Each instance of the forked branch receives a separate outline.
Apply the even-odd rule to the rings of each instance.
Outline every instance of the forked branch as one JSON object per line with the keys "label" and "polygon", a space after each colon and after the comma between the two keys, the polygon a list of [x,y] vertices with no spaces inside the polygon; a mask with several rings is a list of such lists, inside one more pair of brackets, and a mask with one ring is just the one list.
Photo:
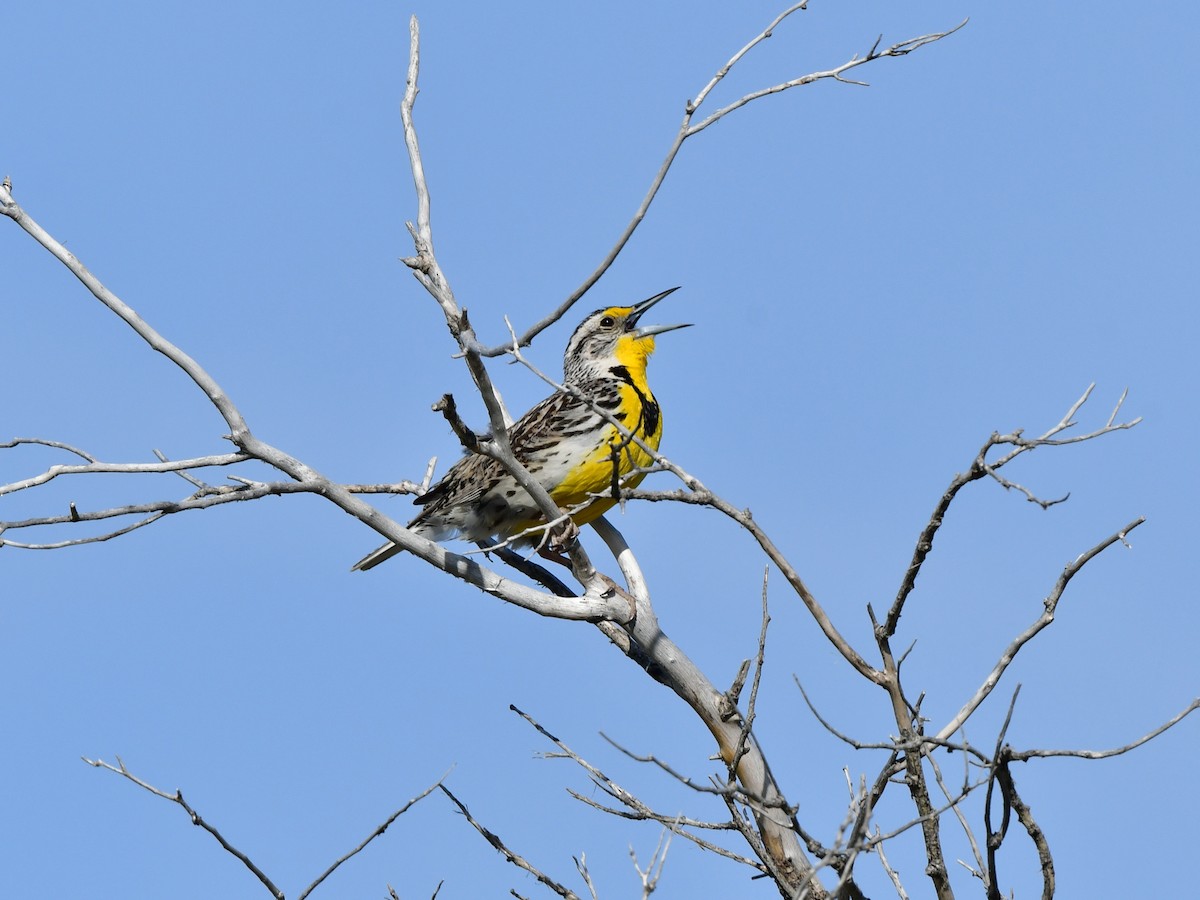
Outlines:
{"label": "forked branch", "polygon": [[[116,766],[99,759],[92,760],[84,757],[83,761],[89,765],[116,773],[152,794],[177,804],[186,812],[193,824],[208,832],[219,843],[222,848],[243,863],[277,900],[284,900],[285,895],[261,869],[243,852],[231,844],[218,829],[199,815],[178,790],[172,794],[155,787],[132,773],[118,756]],[[391,824],[418,802],[441,786],[442,779],[432,785],[411,799],[393,813],[364,840],[353,849],[334,862],[298,895],[298,900],[304,900],[330,875],[340,866],[363,850],[373,840],[384,833]]]}
{"label": "forked branch", "polygon": [[[830,70],[813,73],[749,93],[713,113],[698,123],[694,123],[694,118],[709,95],[740,61],[758,45],[772,36],[776,27],[793,14],[807,8],[808,0],[803,0],[784,10],[727,61],[696,95],[685,103],[683,119],[649,187],[630,220],[609,251],[593,271],[557,308],[531,326],[514,341],[517,347],[527,347],[536,336],[559,320],[594,286],[613,264],[645,217],[685,141],[740,108],[757,99],[821,80],[831,80],[863,85],[841,77],[846,71],[883,58],[903,56],[954,33],[966,25],[967,20],[947,31],[909,39],[880,51],[878,38],[870,51],[862,57],[856,54],[847,62]],[[510,345],[501,344],[479,350],[483,356],[495,357],[510,352]]]}
{"label": "forked branch", "polygon": [[[1025,438],[1022,429],[1006,434],[993,433],[983,445],[966,471],[955,476],[939,501],[917,540],[911,563],[906,571],[894,602],[890,608],[883,626],[885,635],[889,638],[894,635],[905,604],[914,589],[920,571],[933,547],[933,543],[951,505],[964,486],[985,477],[991,477],[1007,489],[1016,489],[1044,509],[1063,501],[1042,501],[1027,489],[1000,476],[998,471],[1020,456],[1040,447],[1058,446],[1092,440],[1114,432],[1129,429],[1141,422],[1141,416],[1118,423],[1117,418],[1129,391],[1123,392],[1104,426],[1087,433],[1063,437],[1064,432],[1077,426],[1076,415],[1090,397],[1095,387],[1093,382],[1071,406],[1059,422],[1037,438]],[[996,447],[1011,447],[1009,451],[997,459],[989,461],[988,454]]]}

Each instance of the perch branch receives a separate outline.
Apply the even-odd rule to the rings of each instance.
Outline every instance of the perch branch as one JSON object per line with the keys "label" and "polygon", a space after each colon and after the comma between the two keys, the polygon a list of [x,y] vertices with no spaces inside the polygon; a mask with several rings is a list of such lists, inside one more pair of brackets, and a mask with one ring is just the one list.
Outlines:
{"label": "perch branch", "polygon": [[[401,117],[410,166],[418,201],[417,224],[407,223],[417,254],[403,261],[439,305],[488,412],[491,434],[491,440],[479,441],[470,436],[473,449],[495,460],[510,473],[535,502],[547,522],[556,521],[562,514],[543,486],[521,465],[512,452],[508,431],[511,420],[490,377],[482,357],[483,350],[469,321],[466,310],[460,308],[434,252],[430,193],[422,160],[413,112],[419,89],[420,30],[417,17],[410,17],[410,53],[405,95],[401,105]],[[588,592],[603,593],[606,587],[581,544],[572,538],[566,546],[572,565],[572,573]],[[457,415],[452,407],[444,401],[441,410],[448,416]],[[468,430],[463,426],[454,428],[462,439]],[[573,535],[568,526],[560,534]]]}
{"label": "perch branch", "polygon": [[[650,456],[658,470],[670,472],[685,485],[691,502],[718,510],[746,529],[780,571],[804,604],[827,638],[851,665],[865,677],[876,683],[881,683],[883,675],[867,663],[840,633],[814,595],[810,592],[797,571],[763,530],[756,524],[749,509],[739,509],[710,490],[697,478],[663,456],[630,431],[607,410],[600,407],[568,385],[561,384],[543,372],[528,360],[514,341],[508,348],[508,353],[542,380],[556,389],[570,392],[587,402],[594,412],[608,420],[623,438],[635,444]],[[621,499],[660,499],[657,494],[625,489],[621,489]]]}

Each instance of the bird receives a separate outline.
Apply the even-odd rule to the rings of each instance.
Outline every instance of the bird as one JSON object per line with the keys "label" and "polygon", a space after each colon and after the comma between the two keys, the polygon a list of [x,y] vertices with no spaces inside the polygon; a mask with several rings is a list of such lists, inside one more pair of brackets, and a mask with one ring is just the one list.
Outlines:
{"label": "bird", "polygon": [[[647,382],[646,370],[657,336],[692,324],[640,325],[643,315],[678,288],[671,288],[632,306],[610,306],[592,312],[576,327],[566,346],[563,364],[563,387],[534,406],[508,429],[512,453],[579,527],[596,519],[616,503],[610,492],[616,477],[624,488],[635,487],[642,481],[653,458],[640,443],[657,452],[663,432],[663,413]],[[458,536],[484,546],[494,539],[518,544],[545,543],[545,533],[521,534],[546,521],[532,498],[500,463],[486,455],[471,453],[459,459],[434,486],[413,501],[423,507],[406,527],[436,542]],[[356,562],[351,571],[367,571],[403,551],[399,545],[390,541]]]}

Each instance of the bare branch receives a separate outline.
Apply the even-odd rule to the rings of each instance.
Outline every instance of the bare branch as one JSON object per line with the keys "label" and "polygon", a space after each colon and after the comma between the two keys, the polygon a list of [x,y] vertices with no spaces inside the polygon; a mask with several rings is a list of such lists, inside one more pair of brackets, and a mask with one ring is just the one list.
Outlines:
{"label": "bare branch", "polygon": [[17,204],[7,186],[0,186],[0,213],[11,218],[36,241],[64,264],[96,298],[124,321],[153,349],[162,354],[186,373],[208,398],[223,418],[230,429],[230,439],[238,445],[242,436],[249,434],[249,429],[241,414],[217,382],[194,360],[182,350],[167,340],[111,291],[67,249],[52,237]]}
{"label": "bare branch", "polygon": [[[594,570],[578,542],[571,550],[574,573],[586,590],[582,596],[567,600],[520,585],[407,529],[301,461],[254,436],[229,398],[196,362],[164,338],[93,277],[77,259],[33,222],[13,201],[7,187],[0,187],[0,211],[10,216],[66,264],[102,302],[128,323],[150,346],[168,356],[198,384],[230,424],[232,432],[228,437],[242,452],[273,467],[317,493],[396,544],[450,574],[496,596],[541,615],[575,620],[626,622],[632,614],[626,602],[611,591],[609,584]],[[437,285],[423,272],[424,281],[449,313],[455,313],[450,322],[452,331],[462,325],[461,338],[469,366],[491,415],[495,439],[487,445],[496,449],[497,456],[545,511],[557,511],[547,492],[512,458],[499,402],[477,352],[477,343],[464,314],[460,315],[444,279]],[[429,261],[430,270],[440,277],[435,260]],[[414,82],[409,99],[415,98]],[[414,19],[413,38],[417,35]]]}
{"label": "bare branch", "polygon": [[581,852],[580,857],[574,859],[577,868],[593,900],[599,900],[598,894],[586,864],[586,854]]}
{"label": "bare branch", "polygon": [[608,794],[630,808],[642,811],[648,811],[639,800],[570,748],[567,744],[551,733],[531,716],[511,703],[509,709],[522,718],[544,737],[558,747],[562,754],[569,758],[586,771],[594,783]]}
{"label": "bare branch", "polygon": [[[762,614],[760,632],[754,664],[754,676],[752,681],[750,697],[747,706],[747,712],[743,720],[735,754],[728,766],[728,785],[733,786],[736,781],[736,773],[742,757],[749,748],[748,740],[756,713],[757,698],[765,655],[767,632],[770,619],[768,611],[768,581],[769,567],[764,567],[763,581],[761,595]],[[730,700],[731,709],[730,716],[737,716],[737,696],[728,696]]]}
{"label": "bare branch", "polygon": [[[301,493],[323,493],[324,488],[320,483],[284,482],[256,482],[229,476],[240,483],[233,485],[206,485],[189,497],[178,500],[161,500],[82,513],[72,505],[67,514],[0,522],[0,535],[12,530],[98,521],[136,515],[147,517],[135,523],[100,535],[48,543],[20,542],[0,537],[0,546],[10,546],[20,549],[56,549],[108,540],[157,521],[167,514],[210,508],[226,503],[254,500],[262,497]],[[419,486],[411,482],[401,482],[393,484],[354,484],[340,486],[350,494],[398,494],[419,493]]]}
{"label": "bare branch", "polygon": [[[203,489],[209,486],[200,479],[192,475],[187,470],[179,470],[174,473],[191,485],[198,489]],[[157,459],[163,463],[169,462],[169,458],[159,449],[153,447],[152,451]],[[237,476],[231,476],[232,479]]]}
{"label": "bare branch", "polygon": [[1016,761],[1024,761],[1034,758],[1071,757],[1096,760],[1109,758],[1126,753],[1154,739],[1181,721],[1190,714],[1200,707],[1200,698],[1196,698],[1178,714],[1141,737],[1122,746],[1106,750],[1069,750],[1037,749],[1018,751],[1006,746],[1002,752],[1004,758]]}
{"label": "bare branch", "polygon": [[420,484],[418,493],[422,495],[428,491],[436,468],[438,457],[435,455],[430,458]]}
{"label": "bare branch", "polygon": [[[1007,761],[1002,759],[1000,752],[1011,721],[1021,687],[1019,683],[1014,691],[1004,720],[997,738],[992,764],[988,768],[987,786],[984,802],[984,826],[986,831],[987,871],[986,885],[988,900],[1000,900],[998,871],[996,855],[1006,836],[1011,813],[1010,799],[1015,793]],[[999,832],[992,828],[992,805],[993,791],[998,782],[1003,798],[1003,813]]]}
{"label": "bare branch", "polygon": [[178,790],[173,794],[167,793],[140,779],[128,770],[120,757],[117,757],[118,766],[114,766],[100,759],[93,760],[83,757],[83,761],[93,767],[106,769],[124,777],[140,787],[157,796],[178,804],[187,813],[193,824],[202,828],[214,837],[225,850],[242,862],[271,893],[278,900],[284,900],[284,895],[262,871],[251,861],[247,855],[231,845],[217,829],[202,818],[184,799],[182,793]]}
{"label": "bare branch", "polygon": [[456,402],[452,394],[446,393],[431,407],[434,412],[441,412],[465,450],[469,453],[481,453],[479,437],[466,425],[458,414]]}
{"label": "bare branch", "polygon": [[876,748],[883,749],[883,744],[872,745],[850,737],[837,729],[821,715],[813,703],[797,676],[793,673],[793,679],[811,713],[824,728],[835,737],[856,749]]}
{"label": "bare branch", "polygon": [[1042,630],[1053,621],[1057,605],[1071,580],[1089,561],[1109,547],[1119,542],[1127,545],[1126,536],[1145,521],[1145,517],[1138,517],[1117,532],[1098,543],[1065,566],[1050,594],[1043,601],[1044,609],[1041,615],[1006,647],[1000,658],[979,688],[955,716],[938,731],[936,736],[942,740],[957,732],[997,685],[1000,679],[1019,651]]}
{"label": "bare branch", "polygon": [[[901,42],[882,52],[873,51],[865,57],[855,57],[845,64],[827,72],[816,73],[752,93],[710,115],[699,124],[692,124],[693,118],[709,94],[740,60],[759,44],[772,36],[773,31],[783,20],[808,6],[805,0],[791,6],[775,17],[768,26],[754,37],[730,58],[692,100],[687,101],[682,122],[644,197],[615,243],[592,273],[552,312],[537,322],[513,341],[517,347],[528,346],[537,335],[556,322],[600,280],[623,250],[646,215],[684,142],[726,115],[758,98],[822,79],[844,80],[840,74],[850,69],[887,56],[901,56],[956,32],[966,25],[966,20],[947,32],[928,35]],[[511,345],[502,345],[479,350],[483,356],[494,357],[510,352]]]}
{"label": "bare branch", "polygon": [[1009,801],[1011,808],[1017,813],[1018,819],[1026,830],[1037,851],[1043,878],[1043,891],[1042,900],[1052,900],[1055,893],[1056,880],[1053,860],[1045,834],[1033,818],[1031,809],[1024,803],[1016,791],[1015,786],[1011,786]]}
{"label": "bare branch", "polygon": [[77,456],[92,464],[97,461],[94,457],[81,449],[62,442],[38,438],[15,438],[7,442],[0,444],[0,450],[13,448],[23,445],[39,445],[64,450]]}
{"label": "bare branch", "polygon": [[859,57],[857,54],[845,63],[832,69],[807,75],[752,92],[716,111],[700,122],[688,128],[688,136],[695,134],[736,110],[757,99],[822,80],[832,79],[844,83],[867,87],[865,82],[851,80],[841,77],[847,71],[882,58],[904,56],[919,48],[953,34],[964,27],[969,20],[964,19],[961,23],[945,32],[929,34],[897,43],[882,51],[878,49],[879,40],[865,56]]}
{"label": "bare branch", "polygon": [[641,880],[642,888],[642,900],[648,900],[655,890],[662,875],[671,840],[672,832],[668,829],[664,829],[660,834],[658,843],[644,871],[638,863],[636,852],[631,845],[629,851],[632,862]]}
{"label": "bare branch", "polygon": [[[739,509],[710,490],[697,478],[669,460],[632,433],[607,410],[602,409],[567,385],[563,385],[551,378],[527,360],[517,347],[512,346],[507,349],[515,360],[523,364],[542,380],[558,389],[571,392],[588,402],[593,411],[607,419],[624,438],[636,444],[653,459],[658,469],[671,472],[682,482],[690,493],[687,497],[689,502],[708,506],[721,512],[749,531],[770,559],[782,573],[827,637],[835,647],[860,674],[877,684],[881,682],[882,674],[867,663],[838,631],[823,608],[808,589],[796,570],[754,520],[748,509]],[[647,497],[647,492],[621,489],[622,499]],[[652,495],[650,499],[665,499],[660,495]]]}
{"label": "bare branch", "polygon": [[[698,479],[656,452],[654,456],[657,464],[676,475],[701,503],[719,511],[746,529],[783,575],[827,638],[844,658],[862,675],[872,682],[879,683],[883,675],[868,663],[838,630],[815,596],[811,593],[795,568],[761,527],[755,522],[749,509],[740,509],[714,493]],[[623,492],[623,495],[633,497],[640,496],[635,492]]]}
{"label": "bare branch", "polygon": [[920,740],[924,730],[918,707],[910,703],[905,696],[899,669],[890,642],[890,634],[876,620],[873,609],[868,603],[868,611],[883,664],[884,679],[882,684],[888,696],[901,741],[906,745],[904,751],[904,781],[916,810],[922,833],[927,863],[924,871],[931,881],[939,900],[953,900],[953,893],[944,856],[940,831],[940,812],[935,811],[923,765],[924,750]]}
{"label": "bare branch", "polygon": [[507,861],[531,874],[541,883],[566,900],[580,900],[577,894],[551,878],[506,846],[500,837],[486,828],[473,817],[467,807],[442,783],[436,786],[456,805],[467,820],[491,845],[505,857]]}
{"label": "bare branch", "polygon": [[881,843],[891,840],[909,830],[922,824],[929,819],[939,819],[945,812],[959,804],[971,793],[986,783],[983,779],[964,786],[963,790],[956,796],[949,798],[946,803],[932,808],[926,815],[914,818],[891,830],[870,838],[866,843],[866,849],[872,849]]}
{"label": "bare branch", "polygon": [[[483,350],[468,319],[467,311],[460,308],[434,253],[430,216],[431,202],[413,116],[413,110],[418,92],[419,62],[419,23],[414,15],[410,20],[410,56],[405,95],[401,105],[403,129],[418,201],[417,224],[407,223],[418,255],[403,260],[442,309],[449,331],[458,344],[463,358],[488,412],[492,440],[478,442],[458,420],[456,431],[461,439],[469,440],[472,449],[498,462],[532,498],[547,522],[553,522],[562,515],[547,491],[516,458],[512,451],[508,431],[512,421],[483,361]],[[588,593],[601,593],[607,588],[581,544],[574,539],[573,522],[559,532],[571,560],[572,573]],[[451,414],[452,426],[456,419],[453,408],[444,403],[442,410]]]}
{"label": "bare branch", "polygon": [[[138,521],[123,527],[97,535],[55,542],[39,543],[13,541],[7,538],[0,538],[0,547],[7,546],[17,549],[32,550],[53,550],[73,546],[79,546],[91,543],[104,542],[124,535],[151,524],[164,516],[166,512],[157,512]],[[54,517],[67,521],[83,521],[83,514],[79,514],[72,503],[70,513],[64,517]],[[11,528],[30,527],[25,523],[0,523],[0,535]]]}
{"label": "bare branch", "polygon": [[893,885],[900,900],[909,900],[909,896],[905,890],[897,872],[890,864],[883,848],[883,841],[881,840],[875,843],[874,847],[876,854],[879,859],[881,864]]}
{"label": "bare branch", "polygon": [[[8,185],[0,187],[0,212],[12,218],[70,269],[101,302],[120,317],[154,349],[164,354],[187,373],[220,412],[232,430],[228,437],[242,452],[271,466],[313,490],[402,547],[443,570],[518,605],[558,617],[594,620],[608,618],[622,621],[629,613],[621,604],[604,597],[607,586],[594,580],[585,584],[585,603],[582,607],[577,600],[567,607],[561,599],[518,585],[411,532],[359,499],[352,493],[294,457],[255,437],[230,399],[213,379],[188,355],[164,338],[129,307],[100,283],[78,260],[42,229],[13,200]],[[615,615],[591,615],[583,610],[590,605],[595,613],[597,601]]]}
{"label": "bare branch", "polygon": [[[696,819],[678,813],[670,814],[656,811],[634,796],[635,805],[623,809],[605,805],[571,788],[566,788],[567,793],[574,799],[601,812],[630,821],[651,821],[662,825],[675,833],[695,842],[704,849],[720,853],[728,858],[744,863],[760,871],[766,871],[761,863],[708,844],[685,829],[694,829],[708,831],[737,831],[739,826],[730,821],[711,821]],[[606,794],[619,801],[603,784],[596,786]],[[547,753],[547,759],[566,755]]]}
{"label": "bare branch", "polygon": [[[656,812],[633,794],[607,776],[600,770],[547,730],[529,715],[511,704],[510,709],[524,719],[541,734],[557,746],[563,756],[570,759],[586,771],[593,783],[606,794],[625,806],[625,811],[606,806],[573,790],[568,789],[568,793],[576,799],[600,811],[623,818],[654,821],[705,849],[730,859],[750,866],[761,872],[767,871],[763,864],[734,853],[701,838],[686,829],[691,828],[710,830],[742,830],[735,822],[718,823],[701,821],[675,814],[667,814]],[[631,754],[602,734],[605,739],[627,755]]]}
{"label": "bare branch", "polygon": [[484,553],[493,553],[506,563],[529,577],[559,597],[568,598],[573,597],[575,593],[551,572],[542,566],[505,547],[486,546],[480,542],[479,547]]}
{"label": "bare branch", "polygon": [[[406,79],[406,89],[401,106],[401,115],[408,158],[410,162],[418,204],[418,214],[414,237],[419,257],[423,252],[432,257],[433,247],[431,224],[431,202],[413,116],[415,102],[419,92],[418,81],[420,60],[419,22],[414,14],[410,19],[410,56]],[[420,265],[415,265],[408,260],[404,261],[416,271],[425,273],[431,262],[436,267],[436,261],[422,259]],[[409,223],[410,232],[414,230],[413,224]]]}
{"label": "bare branch", "polygon": [[797,11],[806,10],[808,0],[803,0],[782,11],[764,30],[754,37],[728,60],[698,94],[694,100],[689,101],[688,108],[692,112],[700,107],[709,94],[740,60],[759,44],[773,36],[774,30],[787,18]]}
{"label": "bare branch", "polygon": [[[666,827],[673,833],[690,841],[700,848],[749,867],[763,874],[769,874],[768,867],[758,860],[743,856],[702,838],[686,829],[693,828],[707,830],[742,832],[743,825],[733,821],[719,822],[707,822],[678,815],[659,813],[645,807],[645,811],[634,809],[619,809],[602,804],[572,789],[567,789],[567,793],[580,802],[606,814],[634,821],[653,821]],[[755,852],[766,852],[751,828],[751,846],[755,848]]]}
{"label": "bare branch", "polygon": [[[983,881],[984,862],[977,841],[964,813],[957,802],[950,807],[952,811],[962,828],[972,850],[976,863],[977,868],[973,869],[960,860],[958,861]],[[927,758],[934,773],[936,782],[943,795],[947,800],[951,800],[951,795],[942,775],[941,769],[934,754],[929,754]],[[965,792],[959,796],[965,796]]]}
{"label": "bare branch", "polygon": [[725,797],[733,797],[737,800],[751,800],[742,789],[732,785],[706,782],[702,783],[680,772],[667,762],[652,754],[640,754],[624,746],[605,733],[600,731],[600,736],[614,748],[633,761],[654,766],[682,785],[696,792]]}
{"label": "bare branch", "polygon": [[1007,490],[1015,490],[1024,495],[1028,501],[1037,504],[1043,509],[1048,509],[1052,506],[1066,502],[1070,496],[1069,492],[1061,497],[1047,500],[1038,497],[1029,489],[1018,483],[1011,481],[998,473],[991,465],[985,467],[986,474]]}
{"label": "bare branch", "polygon": [[[1039,500],[1030,490],[998,476],[997,471],[1020,455],[1042,446],[1056,446],[1092,440],[1109,433],[1134,427],[1141,421],[1140,417],[1121,423],[1114,423],[1127,394],[1126,389],[1104,426],[1086,434],[1063,438],[1058,436],[1077,424],[1074,417],[1087,401],[1095,387],[1093,382],[1072,405],[1059,422],[1037,438],[1027,439],[1020,430],[1004,435],[995,433],[986,441],[965,473],[957,474],[941,497],[917,541],[911,562],[905,574],[895,600],[889,610],[884,627],[887,637],[894,635],[906,600],[914,589],[917,577],[933,546],[934,539],[941,527],[950,506],[961,489],[970,483],[986,476],[991,477],[1007,489],[1016,489],[1044,509],[1065,501],[1067,497],[1050,501]],[[987,462],[987,456],[994,446],[1013,446],[1012,450],[995,461]]]}
{"label": "bare branch", "polygon": [[426,797],[440,786],[449,773],[448,771],[438,781],[428,787],[418,795],[414,797],[393,813],[357,846],[332,864],[316,879],[298,895],[298,900],[303,900],[332,873],[341,865],[360,852],[373,840],[384,833],[393,822],[418,802]]}
{"label": "bare branch", "polygon": [[226,466],[248,461],[253,457],[244,453],[230,453],[173,461],[161,461],[157,463],[106,463],[95,460],[82,464],[53,466],[41,474],[19,481],[0,486],[0,496],[45,484],[62,475],[91,474],[103,473],[110,474],[139,474],[177,472],[200,468]]}

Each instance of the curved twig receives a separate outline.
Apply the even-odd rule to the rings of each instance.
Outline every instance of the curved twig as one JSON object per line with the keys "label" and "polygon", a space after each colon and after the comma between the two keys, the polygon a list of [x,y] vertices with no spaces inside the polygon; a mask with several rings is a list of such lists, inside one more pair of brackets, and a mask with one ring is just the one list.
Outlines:
{"label": "curved twig", "polygon": [[[795,12],[806,9],[808,0],[794,4],[775,17],[770,24],[734,54],[692,100],[686,102],[683,120],[647,190],[630,220],[600,263],[569,296],[550,313],[531,326],[515,340],[518,347],[528,346],[536,336],[559,320],[594,286],[613,264],[645,217],[685,141],[736,110],[756,99],[816,81],[830,79],[851,83],[840,76],[846,71],[881,58],[902,56],[954,33],[968,24],[966,20],[945,32],[926,35],[898,43],[883,51],[878,51],[878,43],[866,56],[860,57],[856,54],[851,60],[833,69],[808,75],[753,92],[716,111],[695,125],[692,120],[710,93],[738,62],[760,43],[771,37],[775,28]],[[512,344],[501,344],[493,347],[479,348],[480,355],[487,357],[497,357],[509,352]]]}
{"label": "curved twig", "polygon": [[967,720],[998,684],[1005,671],[1022,648],[1043,629],[1053,622],[1056,608],[1067,586],[1076,574],[1090,561],[1110,546],[1119,542],[1127,545],[1126,536],[1146,521],[1144,517],[1138,517],[1119,530],[1080,555],[1065,566],[1049,595],[1043,601],[1044,609],[1041,615],[1029,626],[1012,640],[976,692],[963,706],[956,715],[935,734],[938,739],[946,739],[959,730]]}

